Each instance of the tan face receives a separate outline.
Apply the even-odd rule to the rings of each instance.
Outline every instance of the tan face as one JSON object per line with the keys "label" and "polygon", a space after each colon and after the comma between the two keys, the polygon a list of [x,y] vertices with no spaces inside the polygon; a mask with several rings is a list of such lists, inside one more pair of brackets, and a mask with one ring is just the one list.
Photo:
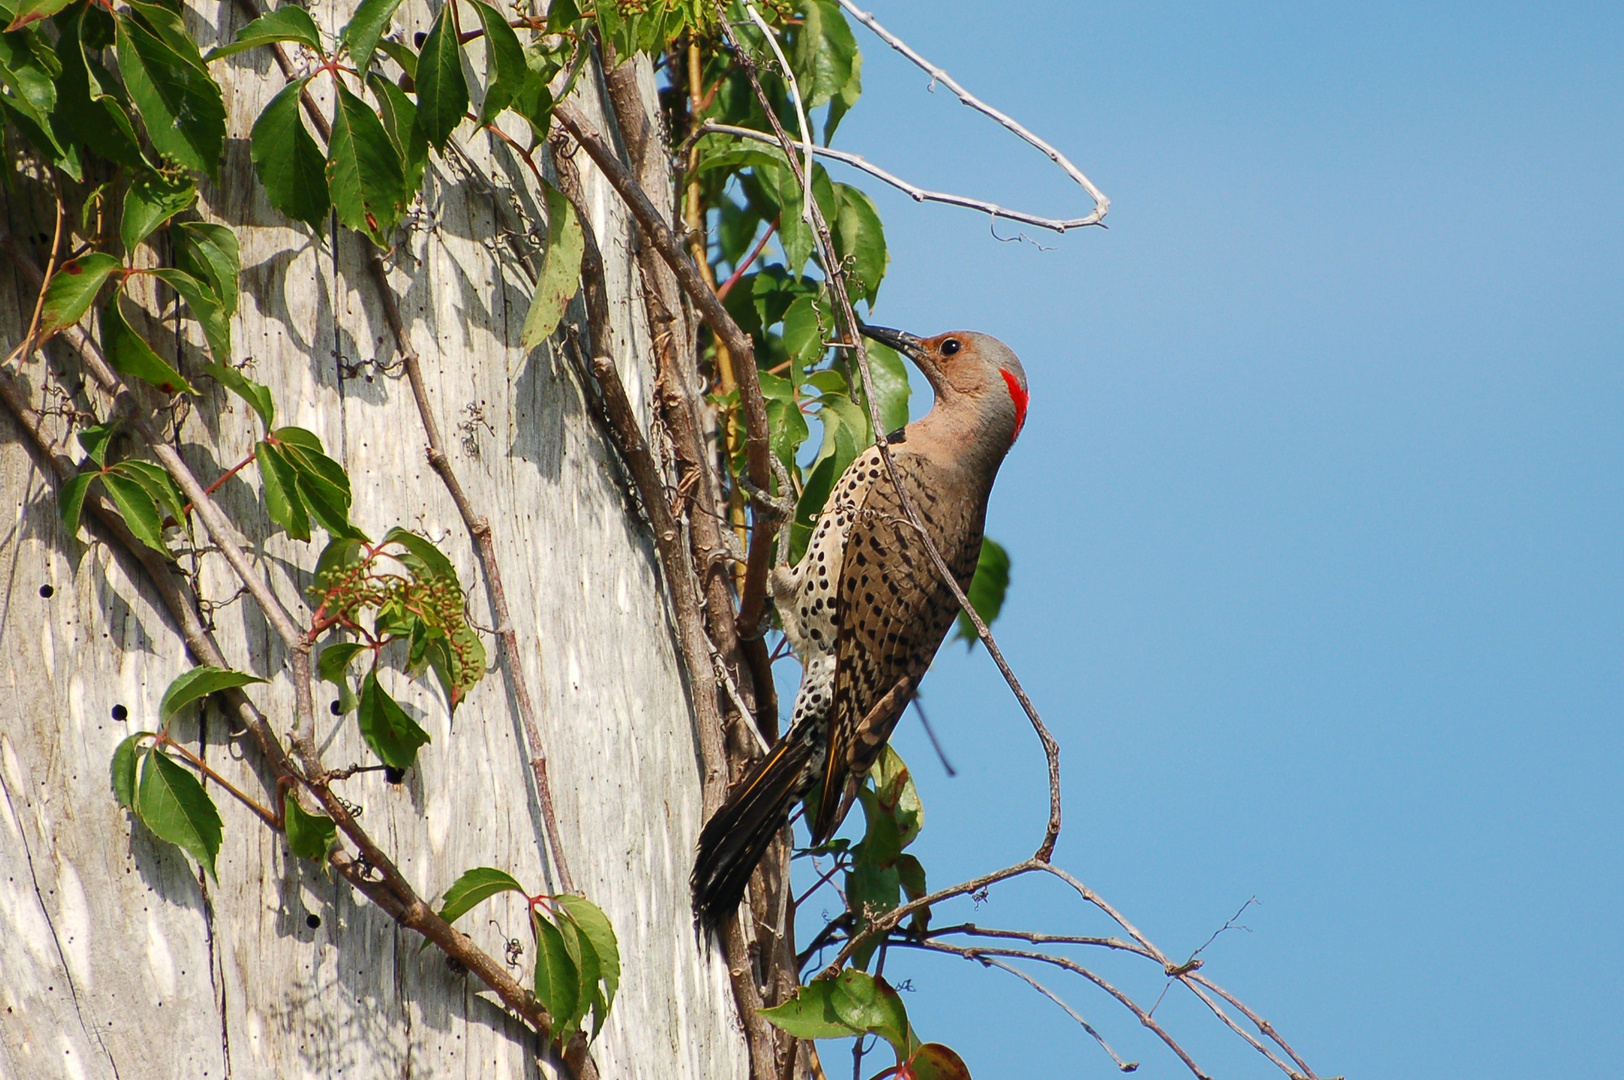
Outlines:
{"label": "tan face", "polygon": [[969,399],[991,424],[1000,415],[1006,424],[1013,420],[1013,437],[1018,435],[1025,418],[1027,402],[1027,385],[1023,367],[1013,351],[990,335],[969,331],[951,331],[926,338],[884,328],[866,327],[864,333],[908,356],[925,375],[939,398]]}

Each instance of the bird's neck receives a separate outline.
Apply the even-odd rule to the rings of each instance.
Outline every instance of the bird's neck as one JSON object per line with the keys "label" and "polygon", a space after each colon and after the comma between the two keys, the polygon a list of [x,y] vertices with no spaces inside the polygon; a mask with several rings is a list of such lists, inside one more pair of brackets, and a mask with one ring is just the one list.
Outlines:
{"label": "bird's neck", "polygon": [[968,480],[978,480],[990,486],[1014,436],[1008,418],[997,415],[983,415],[987,410],[977,409],[973,400],[946,401],[939,400],[926,416],[907,426],[905,449],[928,459],[940,466],[958,473]]}

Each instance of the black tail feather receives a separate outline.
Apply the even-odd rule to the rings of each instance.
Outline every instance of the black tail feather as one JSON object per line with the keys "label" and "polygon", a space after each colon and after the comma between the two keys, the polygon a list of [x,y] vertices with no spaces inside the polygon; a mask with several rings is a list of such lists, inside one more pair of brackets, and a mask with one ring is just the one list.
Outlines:
{"label": "black tail feather", "polygon": [[786,820],[803,786],[803,774],[811,756],[812,744],[800,739],[785,739],[741,782],[703,828],[698,843],[698,852],[691,880],[696,917],[707,930],[716,931],[741,902],[752,873]]}

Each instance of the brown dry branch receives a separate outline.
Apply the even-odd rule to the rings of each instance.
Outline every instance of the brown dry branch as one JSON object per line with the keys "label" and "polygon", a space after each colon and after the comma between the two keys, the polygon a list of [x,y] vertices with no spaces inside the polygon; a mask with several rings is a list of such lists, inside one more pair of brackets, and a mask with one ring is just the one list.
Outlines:
{"label": "brown dry branch", "polygon": [[[728,773],[721,710],[714,677],[717,644],[712,635],[731,630],[731,621],[717,618],[731,610],[725,575],[717,582],[717,566],[699,559],[710,581],[710,604],[701,603],[701,585],[695,562],[683,542],[683,531],[666,496],[661,474],[610,355],[611,330],[602,259],[587,213],[576,168],[568,153],[553,154],[559,189],[574,206],[583,231],[582,279],[586,306],[590,366],[581,355],[577,338],[570,343],[582,380],[623,463],[631,475],[654,535],[656,550],[671,596],[679,642],[690,680],[704,772],[707,813],[726,791]],[[752,1077],[762,1080],[777,1074],[776,1031],[758,1015],[764,1003],[742,931],[735,918],[724,934],[723,943],[738,1011],[747,1035]],[[717,532],[713,518],[694,515],[696,531],[706,523]],[[698,455],[690,467],[705,470],[709,459]],[[684,402],[667,400],[667,416]],[[662,376],[662,389],[670,384],[665,372]],[[672,358],[667,357],[662,367],[670,369]]]}
{"label": "brown dry branch", "polygon": [[507,600],[489,517],[475,511],[445,452],[439,427],[422,373],[420,356],[412,345],[382,255],[374,254],[368,261],[377,294],[410,385],[426,439],[425,454],[433,470],[440,477],[466,527],[478,553],[503,658],[502,669],[514,699],[527,743],[533,779],[560,891],[575,892],[576,887],[565,856],[554,813],[546,761],[533,702]]}
{"label": "brown dry branch", "polygon": [[[143,404],[78,326],[59,334],[111,400],[113,413],[122,416],[190,500],[207,533],[289,651],[297,711],[291,737],[294,753],[291,759],[265,717],[240,688],[226,692],[226,700],[255,741],[276,778],[269,790],[277,793],[284,785],[309,793],[357,849],[359,859],[336,844],[328,856],[329,865],[403,927],[419,933],[483,981],[512,1012],[527,1023],[551,1046],[552,1019],[533,993],[515,981],[502,964],[438,916],[359,823],[348,803],[331,789],[330,778],[313,740],[314,714],[310,661],[313,633],[300,628],[256,570],[229,521],[178,452],[153,429]],[[133,537],[104,498],[90,507],[122,548],[141,563],[179,627],[190,653],[201,663],[233,668],[198,617],[195,597],[161,557]],[[39,423],[39,416],[8,371],[0,370],[0,398],[62,481],[78,471],[67,457],[56,452]],[[578,1080],[596,1080],[597,1070],[579,1033],[565,1049],[562,1063]],[[36,288],[44,289],[45,278],[8,235],[0,244]]]}
{"label": "brown dry branch", "polygon": [[[991,957],[1009,957],[1047,963],[1074,972],[1103,989],[1137,1017],[1141,1023],[1160,1038],[1199,1080],[1210,1080],[1178,1042],[1128,995],[1100,976],[1068,958],[1033,951],[972,946],[955,946],[936,941],[910,942],[903,941],[892,944],[956,956],[986,964]],[[1007,965],[1005,970],[1015,970]],[[1118,1059],[1119,1068],[1123,1063]]]}
{"label": "brown dry branch", "polygon": [[[655,207],[635,177],[621,164],[610,145],[573,103],[565,101],[555,106],[554,119],[582,146],[631,211],[642,232],[674,274],[683,293],[687,295],[703,322],[730,352],[745,414],[748,476],[759,490],[770,490],[766,411],[756,372],[752,342],[728,314],[685,251],[679,237]],[[738,627],[742,637],[756,636],[765,607],[766,582],[779,522],[775,516],[758,512],[754,517],[743,593],[739,599]]]}
{"label": "brown dry branch", "polygon": [[[934,202],[976,210],[993,218],[1037,226],[1059,232],[1084,224],[1100,224],[1082,219],[1066,221],[1044,217],[1023,211],[1009,209],[987,200],[924,188],[900,177],[856,154],[815,144],[812,151],[815,157],[836,161],[857,169],[905,193],[917,202]],[[706,134],[724,134],[776,146],[778,141],[768,134],[744,127],[708,121],[696,127],[693,137],[697,138]]]}

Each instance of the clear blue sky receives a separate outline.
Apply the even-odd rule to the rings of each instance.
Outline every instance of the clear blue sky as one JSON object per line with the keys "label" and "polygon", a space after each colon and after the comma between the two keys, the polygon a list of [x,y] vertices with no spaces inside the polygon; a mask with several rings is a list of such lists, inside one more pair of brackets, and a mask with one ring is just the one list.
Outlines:
{"label": "clear blue sky", "polygon": [[[992,332],[1017,349],[1031,377],[1032,414],[995,490],[988,530],[1011,550],[1015,580],[997,634],[1064,747],[1067,823],[1057,857],[1126,912],[1170,954],[1188,954],[1251,895],[1263,902],[1205,952],[1208,973],[1271,1018],[1323,1076],[1402,1078],[1609,1075],[1615,1070],[1624,984],[1624,685],[1624,7],[1609,5],[1117,5],[875,1],[877,16],[987,99],[1022,118],[1066,151],[1113,199],[1109,230],[1037,237],[1054,250],[992,240],[985,218],[877,190],[894,259],[873,320],[925,333],[964,327]],[[1045,795],[1040,750],[990,661],[946,646],[925,686],[926,702],[960,776],[947,780],[910,717],[896,740],[920,777],[929,819],[917,849],[938,885],[1016,860],[1040,837]],[[865,96],[836,141],[921,182],[1071,217],[1088,203],[1038,156],[970,113],[862,30]],[[977,1076],[1111,1076],[1110,1062],[1062,1013],[998,971],[893,955],[887,971],[918,988],[906,998],[921,1033],[959,1047]],[[1280,1075],[1179,991],[1157,1013],[1218,1077]],[[1053,887],[998,887],[974,919],[1074,933],[1109,929]],[[1078,981],[1052,980],[1149,1078],[1189,1075],[1120,1008]],[[1101,968],[1153,1001],[1161,980],[1107,963]]]}

